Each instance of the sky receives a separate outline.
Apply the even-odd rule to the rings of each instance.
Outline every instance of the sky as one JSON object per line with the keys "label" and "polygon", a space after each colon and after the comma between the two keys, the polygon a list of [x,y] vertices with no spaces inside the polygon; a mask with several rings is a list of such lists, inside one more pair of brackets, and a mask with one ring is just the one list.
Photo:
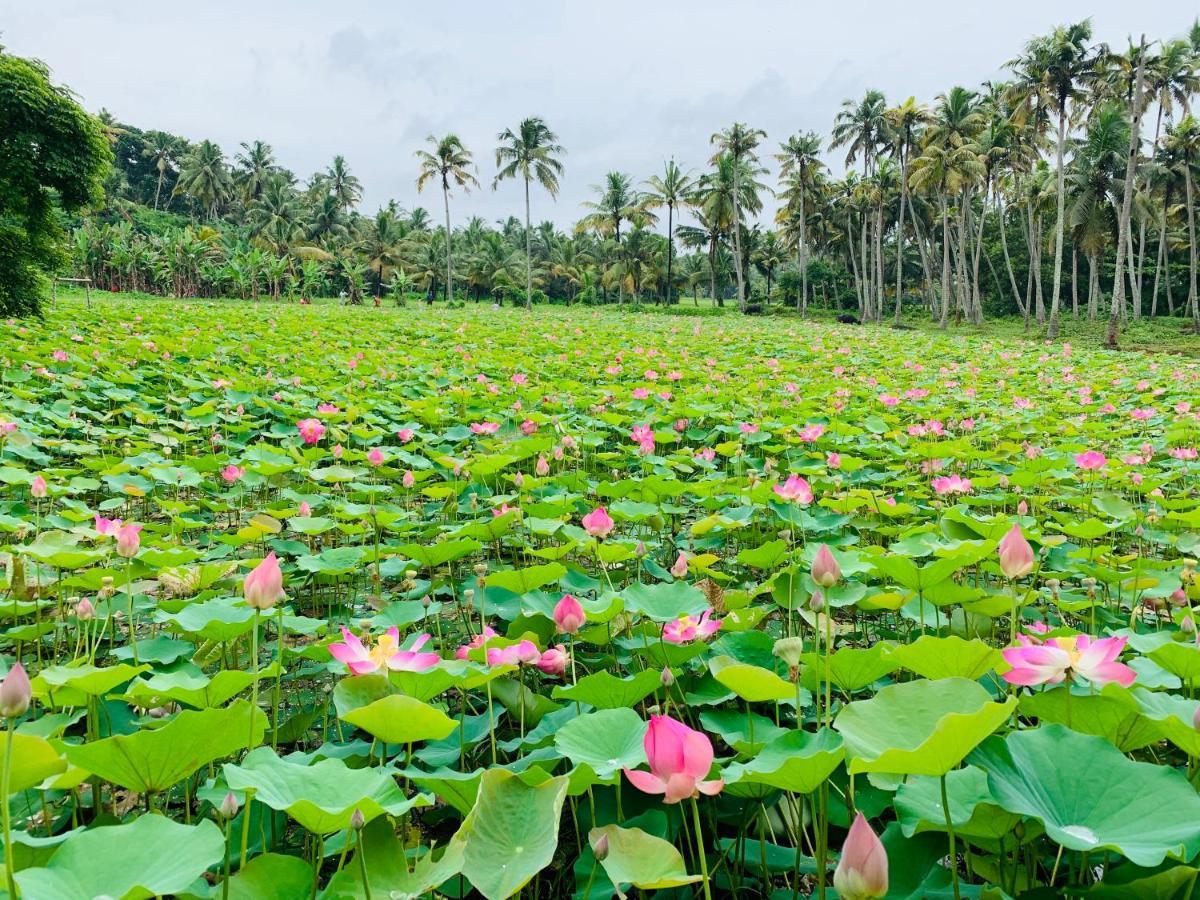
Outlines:
{"label": "sky", "polygon": [[[701,171],[711,154],[709,136],[737,119],[768,133],[767,152],[796,131],[815,130],[826,136],[842,101],[877,87],[894,103],[912,95],[926,102],[956,83],[971,86],[998,78],[1028,38],[1062,23],[1092,17],[1095,39],[1123,47],[1144,32],[1149,40],[1183,36],[1196,12],[1180,1],[1074,0],[911,0],[889,3],[860,0],[816,4],[792,0],[519,0],[438,4],[374,0],[209,0],[201,4],[139,0],[0,0],[0,42],[13,54],[40,58],[93,112],[106,107],[122,122],[218,142],[231,158],[241,142],[260,139],[272,145],[279,161],[303,179],[341,153],[364,186],[363,210],[369,213],[392,197],[403,206],[425,205],[440,219],[441,196],[417,194],[415,153],[428,135],[455,132],[475,155],[481,189],[451,199],[455,219],[478,215],[492,221],[523,212],[520,185],[509,181],[492,190],[496,134],[532,114],[544,118],[568,152],[558,200],[534,190],[533,219],[573,224],[607,171],[630,172],[640,183],[673,156],[684,168]],[[835,172],[843,169],[844,153],[831,151],[827,159]]]}

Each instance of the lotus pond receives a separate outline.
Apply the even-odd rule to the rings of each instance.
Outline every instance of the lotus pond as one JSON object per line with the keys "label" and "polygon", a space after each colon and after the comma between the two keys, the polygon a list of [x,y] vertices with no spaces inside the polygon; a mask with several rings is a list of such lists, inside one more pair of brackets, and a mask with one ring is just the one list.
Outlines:
{"label": "lotus pond", "polygon": [[1195,557],[1200,551],[1200,367],[1194,359],[777,320],[574,312],[386,310],[116,299],[63,303],[44,321],[0,325],[0,518],[6,574],[1,599],[5,885],[21,897],[571,897],[1193,897],[1200,871],[1200,749]]}

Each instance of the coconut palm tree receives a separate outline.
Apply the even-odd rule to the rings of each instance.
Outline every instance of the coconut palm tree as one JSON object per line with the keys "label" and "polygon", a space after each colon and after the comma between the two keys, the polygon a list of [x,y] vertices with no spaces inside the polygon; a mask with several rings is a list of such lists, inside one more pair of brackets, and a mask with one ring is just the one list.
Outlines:
{"label": "coconut palm tree", "polygon": [[[603,238],[612,238],[614,245],[614,255],[619,263],[621,252],[621,224],[626,221],[632,224],[635,218],[649,216],[645,209],[643,196],[633,188],[632,176],[614,170],[606,174],[604,184],[591,186],[599,199],[593,201],[584,201],[582,205],[590,211],[576,225],[576,233],[591,229]],[[617,279],[619,294],[623,296],[625,279]]]}
{"label": "coconut palm tree", "polygon": [[249,204],[261,195],[270,176],[278,171],[271,146],[263,141],[257,140],[250,143],[243,142],[240,146],[243,152],[236,155],[233,176],[235,182],[240,188],[243,202]]}
{"label": "coconut palm tree", "polygon": [[751,128],[742,123],[734,122],[731,126],[712,135],[709,142],[717,148],[717,154],[709,161],[716,165],[719,158],[727,156],[732,162],[733,181],[731,194],[733,210],[732,223],[734,264],[737,283],[739,310],[745,312],[746,302],[745,275],[742,263],[741,219],[741,198],[740,181],[744,166],[752,166],[757,160],[756,150],[761,140],[766,139],[766,132],[761,129]]}
{"label": "coconut palm tree", "polygon": [[1194,330],[1200,334],[1200,299],[1197,295],[1198,290],[1197,277],[1198,256],[1195,211],[1196,177],[1200,162],[1200,121],[1192,115],[1187,115],[1180,120],[1178,124],[1168,130],[1163,143],[1163,159],[1165,164],[1183,179],[1186,215],[1186,228],[1189,252],[1189,293],[1188,305],[1193,321]]}
{"label": "coconut palm tree", "polygon": [[175,136],[159,131],[151,131],[146,134],[142,155],[153,163],[157,171],[157,177],[153,208],[158,209],[163,185],[168,172],[176,171],[178,165],[181,143]]}
{"label": "coconut palm tree", "polygon": [[470,151],[466,149],[457,135],[448,134],[439,139],[431,135],[425,140],[433,147],[433,151],[421,150],[415,151],[420,164],[421,171],[417,181],[417,188],[420,192],[430,180],[437,178],[441,185],[445,209],[447,297],[453,299],[452,248],[452,231],[450,218],[449,197],[451,182],[469,192],[471,185],[480,186],[471,171],[475,168]]}
{"label": "coconut palm tree", "polygon": [[792,215],[796,216],[795,244],[800,275],[801,290],[796,305],[802,312],[806,309],[808,300],[808,213],[814,194],[819,191],[825,165],[820,159],[821,139],[815,132],[805,132],[790,137],[780,145],[780,151],[775,157],[780,165],[780,179],[784,186],[783,195],[786,204],[780,211],[783,217],[777,217],[778,224],[785,224]]}
{"label": "coconut palm tree", "polygon": [[1052,339],[1058,336],[1065,218],[1065,186],[1064,157],[1067,140],[1069,114],[1095,73],[1096,53],[1088,44],[1092,34],[1090,19],[1078,23],[1057,27],[1050,34],[1034,38],[1027,43],[1023,55],[1007,63],[1017,77],[1012,86],[1017,116],[1028,115],[1030,110],[1051,109],[1057,116],[1057,136],[1055,156],[1056,206],[1054,269],[1050,319],[1047,336]]}
{"label": "coconut palm tree", "polygon": [[644,197],[643,205],[645,209],[654,209],[666,206],[668,212],[667,229],[668,246],[667,251],[665,295],[665,305],[670,305],[673,280],[674,236],[674,214],[677,209],[690,205],[695,183],[691,175],[680,168],[673,158],[664,163],[663,175],[651,176],[645,183],[648,189]]}
{"label": "coconut palm tree", "polygon": [[909,196],[908,178],[911,153],[917,145],[921,130],[933,119],[927,107],[916,102],[915,97],[910,97],[900,105],[887,109],[884,114],[891,137],[891,151],[899,164],[900,202],[896,232],[896,277],[894,321],[898,325],[901,320],[903,285],[903,270],[905,219]]}
{"label": "coconut palm tree", "polygon": [[349,172],[345,158],[340,154],[335,156],[330,168],[324,173],[329,192],[334,196],[343,211],[348,212],[361,200],[362,189],[360,180]]}
{"label": "coconut palm tree", "polygon": [[558,142],[557,136],[540,117],[530,117],[521,121],[516,130],[506,129],[498,135],[499,145],[496,149],[497,173],[493,182],[493,190],[501,181],[520,176],[524,183],[525,203],[526,309],[532,309],[532,267],[530,208],[530,183],[535,180],[554,198],[559,192],[559,179],[565,168],[558,157],[565,154],[565,150]]}
{"label": "coconut palm tree", "polygon": [[229,198],[232,187],[232,180],[220,147],[212,141],[205,140],[193,148],[181,163],[181,170],[173,193],[189,196],[203,209],[209,219],[216,219],[218,209]]}

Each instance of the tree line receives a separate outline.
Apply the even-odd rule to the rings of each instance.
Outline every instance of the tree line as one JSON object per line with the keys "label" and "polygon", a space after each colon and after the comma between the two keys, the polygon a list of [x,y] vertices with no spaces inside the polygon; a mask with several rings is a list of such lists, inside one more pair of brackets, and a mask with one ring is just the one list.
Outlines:
{"label": "tree line", "polygon": [[[944,327],[953,321],[980,323],[988,315],[1019,315],[1057,336],[1062,315],[1109,319],[1109,340],[1131,318],[1178,316],[1199,330],[1195,209],[1200,127],[1190,105],[1200,86],[1200,23],[1183,37],[1112,47],[1094,42],[1088,20],[1033,37],[1004,67],[1006,80],[947,90],[926,104],[911,97],[893,104],[876,89],[841,105],[828,136],[803,131],[775,143],[751,124],[735,123],[714,133],[697,169],[668,159],[659,173],[640,179],[620,171],[607,173],[573,229],[529,221],[530,192],[558,195],[567,153],[546,121],[535,116],[499,133],[489,168],[453,134],[430,137],[414,162],[415,187],[442,195],[439,223],[425,208],[390,202],[371,215],[360,211],[361,185],[342,157],[304,180],[277,163],[269,144],[244,143],[231,160],[211,140],[194,144],[165,132],[140,130],[101,115],[116,161],[106,186],[107,206],[82,220],[75,232],[75,266],[104,286],[182,294],[291,295],[344,292],[348,298],[418,295],[522,303],[728,302],[750,312],[774,303],[806,311],[813,304],[854,311],[864,321],[900,320],[907,307],[918,307]],[[497,223],[453,218],[455,197],[509,180],[523,188],[524,214]],[[844,159],[845,174],[834,175],[822,159],[831,150]],[[765,162],[774,160],[777,178],[769,180]]]}

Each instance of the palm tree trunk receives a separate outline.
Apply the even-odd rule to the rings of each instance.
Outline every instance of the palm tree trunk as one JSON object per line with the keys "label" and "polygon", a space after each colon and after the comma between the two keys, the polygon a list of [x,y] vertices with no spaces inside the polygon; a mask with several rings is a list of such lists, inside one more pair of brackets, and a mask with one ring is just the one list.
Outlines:
{"label": "palm tree trunk", "polygon": [[947,199],[943,191],[939,196],[941,204],[942,224],[942,245],[943,251],[941,279],[942,283],[942,290],[939,328],[945,330],[948,326],[950,295],[950,235]]}
{"label": "palm tree trunk", "polygon": [[800,254],[801,294],[798,308],[804,316],[807,310],[808,296],[808,271],[807,248],[806,209],[803,188],[801,187],[799,202],[800,226]]}
{"label": "palm tree trunk", "polygon": [[[1198,308],[1197,287],[1197,247],[1194,211],[1194,195],[1193,180],[1191,174],[1191,163],[1189,159],[1184,167],[1186,195],[1186,206],[1188,226],[1189,248],[1189,305],[1193,321],[1193,328],[1196,333],[1200,333],[1200,308]],[[1169,290],[1169,274],[1168,276],[1168,292]]]}
{"label": "palm tree trunk", "polygon": [[1133,194],[1135,187],[1136,162],[1140,145],[1140,129],[1142,110],[1142,93],[1145,49],[1144,35],[1141,42],[1134,91],[1132,98],[1130,142],[1127,157],[1123,196],[1118,225],[1118,234],[1112,305],[1104,344],[1109,347],[1116,347],[1118,330],[1125,311],[1124,263],[1126,252],[1132,253],[1132,243],[1130,239],[1130,222]]}
{"label": "palm tree trunk", "polygon": [[1095,320],[1097,311],[1099,287],[1099,278],[1095,253],[1088,253],[1089,281],[1089,286],[1087,304],[1087,316],[1088,320]]}
{"label": "palm tree trunk", "polygon": [[164,172],[160,169],[158,176],[154,204],[154,209],[159,210],[160,194],[164,179]]}
{"label": "palm tree trunk", "polygon": [[864,321],[871,319],[871,305],[873,294],[873,289],[869,256],[869,244],[868,240],[869,220],[868,214],[864,210],[860,232],[861,274],[862,291],[859,314]]}
{"label": "palm tree trunk", "polygon": [[876,288],[873,319],[877,321],[881,321],[884,304],[884,270],[882,246],[883,214],[882,189],[881,190],[881,198],[876,211],[875,234],[875,260]]}
{"label": "palm tree trunk", "polygon": [[669,307],[671,303],[672,275],[673,257],[673,203],[668,203],[668,243],[667,274],[665,296],[665,306]]}
{"label": "palm tree trunk", "polygon": [[1001,242],[1008,276],[1013,294],[1023,318],[1028,318],[1028,311],[1019,291],[1007,244],[1006,231],[1007,220],[1006,209],[1001,202],[999,192],[997,192],[996,201],[999,213]]}
{"label": "palm tree trunk", "polygon": [[1164,263],[1164,252],[1166,233],[1166,215],[1167,201],[1165,197],[1160,220],[1160,228],[1158,246],[1156,257],[1155,271],[1150,312],[1150,318],[1155,318],[1157,314],[1157,306],[1160,280]]}
{"label": "palm tree trunk", "polygon": [[[452,258],[452,239],[450,215],[448,197],[448,185],[443,176],[443,188],[446,230],[446,244],[447,298],[448,302],[453,301]],[[380,278],[382,281],[382,265],[380,271]]]}
{"label": "palm tree trunk", "polygon": [[531,246],[530,199],[530,191],[529,180],[526,176],[525,181],[525,237],[527,280],[527,289],[526,310],[532,310],[532,269]]}
{"label": "palm tree trunk", "polygon": [[1062,99],[1059,105],[1059,123],[1056,150],[1056,215],[1055,238],[1054,274],[1050,319],[1047,337],[1052,340],[1057,338],[1059,330],[1059,315],[1064,234],[1065,206],[1065,181],[1064,160],[1066,136],[1066,100]]}
{"label": "palm tree trunk", "polygon": [[1072,277],[1071,281],[1072,295],[1072,317],[1077,320],[1079,315],[1078,274],[1078,252],[1077,247],[1073,241],[1072,246]]}
{"label": "palm tree trunk", "polygon": [[901,324],[904,237],[905,211],[907,196],[906,164],[903,151],[901,157],[901,174],[902,186],[896,236],[896,282],[894,306],[894,324]]}
{"label": "palm tree trunk", "polygon": [[737,285],[739,310],[744,313],[746,305],[740,236],[740,215],[738,162],[735,157],[734,190],[733,205],[734,209],[733,224],[735,273]]}

